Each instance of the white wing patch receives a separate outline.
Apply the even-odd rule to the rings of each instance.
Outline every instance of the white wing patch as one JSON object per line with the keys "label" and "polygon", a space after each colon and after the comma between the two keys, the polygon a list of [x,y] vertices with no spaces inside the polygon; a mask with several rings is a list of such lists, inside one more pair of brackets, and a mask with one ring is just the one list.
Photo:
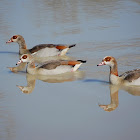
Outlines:
{"label": "white wing patch", "polygon": [[51,48],[45,47],[47,48],[42,49],[37,52],[33,53],[33,55],[40,57],[44,57],[55,56],[59,54],[60,52],[55,48]]}
{"label": "white wing patch", "polygon": [[56,69],[49,70],[41,68],[38,70],[38,74],[40,74],[43,75],[41,74],[46,75],[51,75],[60,74],[68,72],[71,72],[72,68],[71,66],[67,65],[62,65],[55,68]]}
{"label": "white wing patch", "polygon": [[63,49],[60,54],[61,56],[66,54],[69,49],[70,48],[65,48],[67,49]]}
{"label": "white wing patch", "polygon": [[82,63],[78,64],[76,64],[73,69],[73,71],[75,71],[80,67]]}

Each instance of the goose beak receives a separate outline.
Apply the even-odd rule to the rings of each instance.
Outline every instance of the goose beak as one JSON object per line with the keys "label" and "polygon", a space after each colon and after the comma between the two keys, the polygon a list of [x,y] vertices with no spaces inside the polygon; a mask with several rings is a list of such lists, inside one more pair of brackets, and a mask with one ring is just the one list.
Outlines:
{"label": "goose beak", "polygon": [[9,43],[13,42],[11,39],[10,40],[5,43]]}
{"label": "goose beak", "polygon": [[17,65],[23,62],[24,61],[20,60],[15,64]]}
{"label": "goose beak", "polygon": [[105,62],[101,62],[101,63],[96,66],[99,66],[106,65]]}

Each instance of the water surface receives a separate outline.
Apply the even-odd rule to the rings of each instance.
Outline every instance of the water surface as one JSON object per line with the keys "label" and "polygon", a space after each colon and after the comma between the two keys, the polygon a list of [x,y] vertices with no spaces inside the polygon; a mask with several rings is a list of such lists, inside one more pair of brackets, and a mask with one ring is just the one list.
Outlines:
{"label": "water surface", "polygon": [[[40,1],[34,0],[11,0],[13,1],[5,0],[0,2],[0,44],[0,61],[1,59],[0,72],[1,81],[0,88],[0,139],[3,140],[44,140],[48,139],[53,140],[104,140],[138,140],[140,137],[140,113],[139,109],[140,103],[140,97],[139,88],[135,89],[131,88],[110,87],[108,80],[109,69],[107,66],[101,67],[95,67],[101,61],[104,56],[109,55],[114,56],[118,62],[119,74],[131,69],[140,68],[140,57],[139,53],[140,49],[140,2],[137,0],[93,0],[44,0]],[[28,48],[41,43],[53,43],[70,44],[77,43],[76,47],[69,50],[67,56],[74,59],[80,59],[87,60],[87,63],[82,65],[78,72],[74,74],[66,75],[62,77],[37,77],[26,74],[25,70],[17,73],[13,73],[6,67],[15,67],[19,58],[18,51],[18,44],[15,43],[9,44],[4,43],[16,34],[20,34],[25,38]],[[21,91],[16,85],[24,87],[27,90]],[[108,110],[104,110],[107,105],[110,105]]]}

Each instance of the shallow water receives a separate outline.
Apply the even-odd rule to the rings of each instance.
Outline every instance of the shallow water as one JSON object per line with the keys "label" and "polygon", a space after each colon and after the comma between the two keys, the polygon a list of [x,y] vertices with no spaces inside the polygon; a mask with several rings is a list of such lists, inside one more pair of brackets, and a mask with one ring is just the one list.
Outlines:
{"label": "shallow water", "polygon": [[[48,139],[53,140],[102,140],[138,140],[140,137],[140,113],[139,109],[140,103],[140,91],[139,87],[135,88],[110,87],[108,80],[109,69],[107,66],[101,67],[95,67],[101,61],[104,56],[109,55],[113,56],[117,59],[120,74],[128,70],[139,68],[140,62],[140,58],[139,53],[140,49],[140,2],[137,0],[128,0],[124,1],[120,0],[63,0],[44,0],[40,1],[34,0],[11,0],[13,1],[5,0],[0,2],[0,51],[0,61],[1,59],[0,72],[1,81],[0,88],[0,140],[44,140]],[[16,34],[20,34],[25,38],[28,48],[41,43],[71,44],[76,43],[76,47],[68,51],[67,58],[87,60],[87,63],[82,65],[77,73],[55,77],[39,77],[26,74],[24,70],[17,73],[13,73],[6,67],[15,67],[19,58],[18,51],[18,44],[13,43],[9,44],[4,43]],[[17,86],[25,86],[23,93]]]}

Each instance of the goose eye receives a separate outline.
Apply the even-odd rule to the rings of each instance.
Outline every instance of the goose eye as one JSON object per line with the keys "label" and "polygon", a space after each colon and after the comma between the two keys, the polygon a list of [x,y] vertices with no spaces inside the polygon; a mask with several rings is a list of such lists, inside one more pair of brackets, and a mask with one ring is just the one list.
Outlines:
{"label": "goose eye", "polygon": [[13,36],[13,39],[16,39],[17,37],[18,36]]}
{"label": "goose eye", "polygon": [[108,58],[105,58],[106,63],[107,62],[111,60],[111,57],[106,57]]}
{"label": "goose eye", "polygon": [[25,55],[21,58],[24,59],[28,58],[27,57],[27,55]]}

